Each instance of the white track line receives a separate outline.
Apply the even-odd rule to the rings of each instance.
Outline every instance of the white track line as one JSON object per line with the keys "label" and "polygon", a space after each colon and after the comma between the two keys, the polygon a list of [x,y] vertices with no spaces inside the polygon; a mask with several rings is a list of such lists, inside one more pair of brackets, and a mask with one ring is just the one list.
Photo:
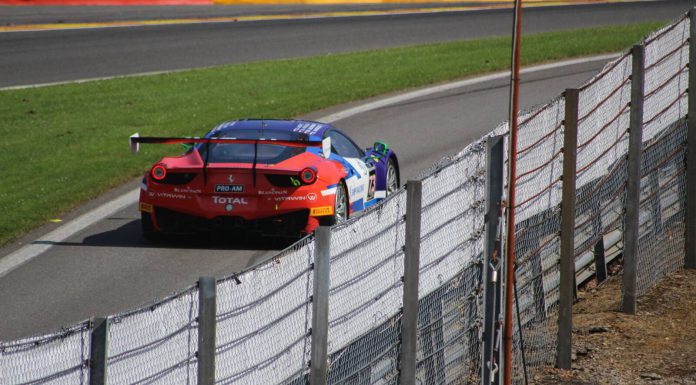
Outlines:
{"label": "white track line", "polygon": [[[137,202],[139,198],[139,188],[130,191],[114,199],[63,225],[31,243],[0,259],[0,278],[13,270],[48,250],[56,243],[61,242],[122,209]],[[317,119],[322,122],[331,123],[370,111],[422,97],[454,89],[509,77],[509,72],[500,72],[492,74],[426,88],[367,103]],[[524,68],[521,73],[531,73],[560,68],[567,66],[597,61],[605,61],[615,58],[619,54],[611,54],[571,60]]]}

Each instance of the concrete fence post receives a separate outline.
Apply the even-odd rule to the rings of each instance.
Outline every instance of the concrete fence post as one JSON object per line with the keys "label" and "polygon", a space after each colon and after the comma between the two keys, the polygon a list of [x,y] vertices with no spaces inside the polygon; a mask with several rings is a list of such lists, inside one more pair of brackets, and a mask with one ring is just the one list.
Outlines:
{"label": "concrete fence post", "polygon": [[624,262],[622,310],[625,314],[636,314],[637,266],[639,233],[640,191],[642,146],[643,111],[645,48],[641,45],[634,45],[632,50],[631,101],[627,169],[626,203],[623,234],[624,244]]}
{"label": "concrete fence post", "polygon": [[199,288],[198,337],[198,385],[213,385],[215,382],[215,357],[216,335],[216,281],[214,277],[200,277],[198,284]]}
{"label": "concrete fence post", "polygon": [[688,71],[689,75],[688,88],[688,113],[687,117],[688,129],[687,139],[686,170],[687,187],[685,200],[686,204],[685,222],[686,227],[685,242],[685,268],[690,269],[696,269],[696,8],[692,8],[689,14],[690,20],[689,61]]}
{"label": "concrete fence post", "polygon": [[331,232],[330,227],[320,226],[315,231],[314,268],[313,283],[312,312],[311,347],[310,376],[310,385],[327,385],[328,363],[328,354],[327,350],[328,338],[328,318],[329,298],[330,276],[330,254]]}
{"label": "concrete fence post", "polygon": [[406,185],[407,194],[404,271],[403,304],[403,309],[401,325],[401,347],[399,363],[399,385],[415,385],[416,381],[418,314],[419,263],[421,230],[422,182],[409,180]]}
{"label": "concrete fence post", "polygon": [[481,377],[483,385],[500,384],[500,375],[498,369],[498,362],[495,347],[496,336],[501,332],[499,324],[501,305],[501,273],[500,269],[502,260],[499,247],[498,228],[500,221],[503,187],[503,177],[505,173],[504,160],[504,136],[489,137],[487,141],[486,162],[486,212],[484,220],[485,231],[484,238],[483,284],[484,290],[484,313],[483,340],[483,359],[481,363]]}
{"label": "concrete fence post", "polygon": [[574,262],[575,248],[575,218],[576,184],[577,134],[578,121],[579,89],[566,89],[565,94],[565,106],[563,158],[562,195],[561,211],[560,252],[559,312],[558,317],[558,338],[556,366],[562,369],[571,369],[572,342],[572,308],[575,291],[575,266]]}
{"label": "concrete fence post", "polygon": [[91,322],[92,326],[91,335],[90,351],[89,370],[89,381],[90,385],[103,385],[107,384],[107,376],[108,338],[109,322],[108,318],[98,317],[94,317]]}

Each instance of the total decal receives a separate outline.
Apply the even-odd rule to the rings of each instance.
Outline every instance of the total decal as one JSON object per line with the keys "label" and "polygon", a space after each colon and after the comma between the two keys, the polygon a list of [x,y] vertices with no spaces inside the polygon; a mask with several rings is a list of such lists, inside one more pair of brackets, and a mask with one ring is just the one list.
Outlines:
{"label": "total decal", "polygon": [[213,196],[212,199],[214,204],[229,204],[244,205],[248,205],[248,202],[246,198],[242,197],[227,197]]}

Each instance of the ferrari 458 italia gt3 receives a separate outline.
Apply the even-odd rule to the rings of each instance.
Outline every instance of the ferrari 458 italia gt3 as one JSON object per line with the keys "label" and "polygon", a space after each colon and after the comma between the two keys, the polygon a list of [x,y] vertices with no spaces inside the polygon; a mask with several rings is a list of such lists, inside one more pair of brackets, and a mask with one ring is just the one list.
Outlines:
{"label": "ferrari 458 italia gt3", "polygon": [[396,154],[385,144],[377,141],[371,149],[363,150],[343,132],[330,125],[317,122],[293,120],[241,120],[222,123],[202,137],[140,137],[137,133],[130,137],[131,149],[136,153],[141,143],[183,143],[189,148],[182,156],[164,157],[151,168],[142,181],[139,206],[141,213],[143,234],[148,238],[163,233],[185,233],[203,231],[216,231],[267,235],[298,236],[312,232],[318,225],[331,225],[345,220],[355,213],[376,203],[399,188],[399,169]]}

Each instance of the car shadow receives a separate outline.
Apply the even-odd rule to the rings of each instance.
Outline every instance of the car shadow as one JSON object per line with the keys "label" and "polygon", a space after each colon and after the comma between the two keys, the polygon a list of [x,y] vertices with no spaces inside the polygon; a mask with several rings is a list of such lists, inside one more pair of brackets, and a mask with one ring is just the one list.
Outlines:
{"label": "car shadow", "polygon": [[36,244],[45,244],[57,246],[117,247],[176,249],[238,250],[281,250],[291,245],[297,240],[283,238],[263,237],[245,234],[216,234],[208,233],[167,235],[155,240],[148,240],[142,236],[140,220],[134,219],[110,217],[106,220],[128,220],[128,222],[115,229],[94,234],[87,236],[80,242],[63,241],[59,242],[44,240],[38,240],[31,243]]}

